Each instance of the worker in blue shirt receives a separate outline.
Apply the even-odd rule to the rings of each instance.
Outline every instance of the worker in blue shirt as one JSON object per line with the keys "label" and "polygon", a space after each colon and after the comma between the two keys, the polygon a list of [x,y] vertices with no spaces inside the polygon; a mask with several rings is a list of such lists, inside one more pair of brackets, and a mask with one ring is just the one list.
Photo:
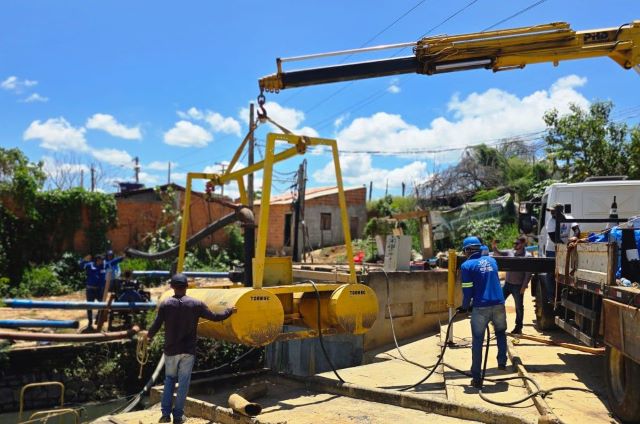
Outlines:
{"label": "worker in blue shirt", "polygon": [[499,369],[505,369],[507,359],[506,348],[506,314],[503,293],[498,275],[498,268],[495,259],[489,256],[482,256],[481,248],[482,244],[477,237],[470,236],[465,238],[463,242],[463,250],[468,259],[461,266],[461,271],[463,295],[463,303],[461,307],[457,308],[458,312],[464,313],[471,312],[472,347],[472,385],[477,388],[482,388],[481,368],[483,343],[486,330],[489,322],[493,322],[498,351],[497,360]]}
{"label": "worker in blue shirt", "polygon": [[[86,273],[86,302],[103,301],[103,292],[106,280],[105,278],[106,272],[104,259],[101,255],[97,255],[91,261],[90,257],[86,258],[79,263]],[[91,328],[93,321],[92,309],[87,310],[88,322],[88,328]]]}
{"label": "worker in blue shirt", "polygon": [[105,268],[107,272],[111,272],[111,276],[112,280],[120,278],[121,272],[119,264],[124,260],[124,256],[119,257],[115,257],[113,250],[109,250],[106,253]]}

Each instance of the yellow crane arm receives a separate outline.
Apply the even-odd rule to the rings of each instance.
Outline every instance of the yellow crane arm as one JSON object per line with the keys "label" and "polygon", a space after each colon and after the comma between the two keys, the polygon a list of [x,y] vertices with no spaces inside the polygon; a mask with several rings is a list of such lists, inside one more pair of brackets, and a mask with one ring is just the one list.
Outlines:
{"label": "yellow crane arm", "polygon": [[[445,35],[424,38],[416,42],[294,57],[277,59],[277,73],[259,79],[260,90],[271,92],[277,92],[283,89],[328,83],[410,73],[431,75],[440,73],[474,69],[488,69],[498,71],[523,68],[529,64],[550,62],[555,65],[564,60],[582,59],[608,56],[625,69],[635,68],[640,72],[640,19],[618,27],[580,31],[573,31],[568,23],[560,22],[541,25],[452,36]],[[282,63],[308,60],[331,56],[360,54],[372,51],[413,47],[414,54],[409,56],[304,69],[283,72]]]}

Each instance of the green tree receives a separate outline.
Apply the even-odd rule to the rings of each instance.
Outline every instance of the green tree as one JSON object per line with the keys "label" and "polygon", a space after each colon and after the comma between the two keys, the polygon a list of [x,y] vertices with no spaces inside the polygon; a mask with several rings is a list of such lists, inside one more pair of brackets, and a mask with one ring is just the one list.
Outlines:
{"label": "green tree", "polygon": [[637,160],[640,156],[640,142],[637,127],[632,129],[627,124],[613,122],[610,117],[614,105],[610,102],[595,102],[586,111],[575,105],[571,105],[569,114],[561,116],[557,110],[551,110],[543,116],[548,129],[545,139],[547,146],[546,150],[551,161],[561,180],[572,182],[582,181],[589,176],[628,175],[633,178],[640,177],[637,162],[631,161],[632,156]]}

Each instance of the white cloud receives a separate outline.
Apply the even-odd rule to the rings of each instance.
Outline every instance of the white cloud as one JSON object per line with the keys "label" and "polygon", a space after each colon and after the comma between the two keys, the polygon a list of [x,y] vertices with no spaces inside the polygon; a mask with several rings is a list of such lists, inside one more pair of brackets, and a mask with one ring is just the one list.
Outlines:
{"label": "white cloud", "polygon": [[340,128],[348,117],[349,117],[349,113],[347,113],[339,116],[334,122],[334,127],[336,128]]}
{"label": "white cloud", "polygon": [[114,166],[132,166],[133,159],[126,151],[114,149],[107,148],[105,149],[92,149],[91,153],[95,158],[99,160],[107,163]]}
{"label": "white cloud", "polygon": [[167,144],[180,147],[203,147],[213,140],[213,136],[203,128],[188,121],[182,120],[176,123],[175,126],[164,134],[164,142]]}
{"label": "white cloud", "polygon": [[204,121],[208,123],[212,131],[216,133],[232,134],[238,136],[241,134],[241,127],[239,122],[235,119],[231,117],[225,117],[218,113],[210,110],[200,110],[194,107],[192,107],[185,112],[181,111],[176,112],[181,119],[189,120]]}
{"label": "white cloud", "polygon": [[126,139],[135,140],[140,140],[142,136],[139,126],[133,127],[127,127],[124,125],[119,123],[113,116],[108,114],[96,113],[86,121],[86,128],[93,129],[102,130],[113,136]]}
{"label": "white cloud", "polygon": [[49,98],[47,97],[42,96],[38,93],[34,93],[22,100],[21,101],[25,103],[43,102],[48,102]]}
{"label": "white cloud", "polygon": [[153,186],[158,184],[160,180],[160,177],[156,175],[147,173],[142,171],[140,171],[138,175],[139,181],[144,184]]}
{"label": "white cloud", "polygon": [[84,152],[89,150],[85,137],[85,128],[74,128],[65,118],[61,117],[59,118],[52,118],[42,123],[38,120],[32,122],[23,135],[23,140],[28,140],[37,139],[41,140],[40,146],[45,149],[54,151],[71,150],[78,152]]}
{"label": "white cloud", "polygon": [[[264,105],[269,117],[284,127],[296,134],[305,135],[312,137],[318,137],[318,132],[313,128],[306,126],[302,126],[305,116],[304,112],[293,108],[289,108],[282,106],[275,102],[268,102]],[[248,124],[249,108],[245,107],[240,110],[239,115],[242,120]]]}
{"label": "white cloud", "polygon": [[171,181],[174,182],[184,183],[186,180],[186,173],[178,172],[172,172],[171,175]]}
{"label": "white cloud", "polygon": [[[337,134],[340,149],[358,150],[405,151],[401,156],[409,158],[428,157],[427,153],[410,152],[415,149],[440,149],[444,147],[462,147],[487,141],[544,130],[545,126],[542,118],[545,112],[553,108],[558,109],[560,113],[568,113],[570,104],[574,103],[582,107],[588,107],[589,101],[575,89],[585,84],[586,79],[573,75],[559,79],[547,90],[540,90],[522,98],[499,89],[490,89],[482,93],[473,93],[462,99],[457,95],[452,96],[447,109],[452,115],[452,119],[442,117],[434,118],[428,127],[422,128],[406,122],[400,115],[379,112],[369,117],[357,118]],[[452,154],[450,160],[456,159]]]}
{"label": "white cloud", "polygon": [[397,94],[401,92],[401,89],[399,85],[399,79],[397,78],[393,78],[390,82],[390,84],[388,88],[387,87],[387,92],[391,93],[392,94]]}
{"label": "white cloud", "polygon": [[[415,181],[423,181],[427,175],[427,166],[426,162],[420,161],[414,161],[404,166],[392,169],[376,168],[372,165],[372,159],[370,155],[366,154],[360,154],[358,155],[343,155],[340,160],[343,179],[346,184],[353,185],[365,185],[372,181],[376,184],[386,184],[388,180],[389,187],[399,188],[403,182],[410,186]],[[335,184],[335,174],[334,165],[331,160],[321,169],[313,173],[313,178],[317,181],[321,183]]]}
{"label": "white cloud", "polygon": [[[154,161],[144,166],[144,168],[152,170],[166,171],[168,168],[168,162],[170,161],[165,162],[159,161]],[[172,169],[176,168],[178,164],[175,162],[171,162],[171,167]]]}
{"label": "white cloud", "polygon": [[25,79],[21,79],[15,76],[10,76],[0,83],[0,88],[8,91],[12,91],[16,93],[22,92],[24,88],[31,87],[37,85],[37,81]]}

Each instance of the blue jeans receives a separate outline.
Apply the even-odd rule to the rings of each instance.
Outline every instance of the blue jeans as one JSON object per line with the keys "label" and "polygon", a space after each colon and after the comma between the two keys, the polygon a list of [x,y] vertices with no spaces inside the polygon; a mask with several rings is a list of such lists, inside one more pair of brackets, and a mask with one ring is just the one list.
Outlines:
{"label": "blue jeans", "polygon": [[504,304],[485,307],[473,307],[471,318],[472,340],[472,363],[471,372],[474,380],[478,380],[481,378],[482,358],[483,345],[485,340],[486,329],[490,321],[493,323],[498,350],[497,361],[499,365],[506,365],[507,358],[506,329],[506,313]]}
{"label": "blue jeans", "polygon": [[[86,286],[86,298],[87,302],[92,302],[96,301],[101,302],[103,301],[103,288],[96,286]],[[87,309],[88,323],[90,327],[93,322],[93,313],[91,309]]]}
{"label": "blue jeans", "polygon": [[521,292],[522,285],[512,284],[506,282],[503,288],[503,294],[506,302],[506,300],[510,294],[513,296],[515,304],[516,316],[516,320],[515,324],[517,328],[521,329],[523,326],[524,301],[524,296]]}
{"label": "blue jeans", "polygon": [[[184,406],[190,384],[191,374],[195,359],[194,355],[190,354],[180,354],[171,356],[165,356],[165,378],[163,395],[161,401],[161,410],[163,416],[170,416],[173,411],[174,420],[182,418],[184,413]],[[178,382],[178,386],[175,403],[172,410],[172,402],[176,381]]]}

